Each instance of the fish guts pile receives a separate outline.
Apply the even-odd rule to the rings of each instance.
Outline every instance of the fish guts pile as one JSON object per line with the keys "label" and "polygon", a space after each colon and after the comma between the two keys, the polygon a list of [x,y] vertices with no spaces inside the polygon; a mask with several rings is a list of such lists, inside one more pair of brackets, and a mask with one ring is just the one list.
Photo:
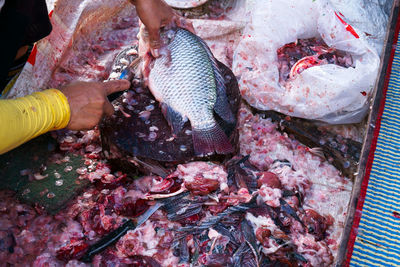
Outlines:
{"label": "fish guts pile", "polygon": [[[11,192],[1,192],[0,260],[11,265],[56,266],[250,266],[329,266],[333,264],[340,240],[352,187],[352,183],[327,162],[310,152],[308,148],[292,138],[278,131],[278,126],[269,120],[253,114],[243,105],[239,111],[237,124],[240,152],[227,162],[197,161],[180,164],[169,169],[169,174],[164,178],[154,175],[144,176],[134,180],[126,173],[114,169],[101,154],[101,144],[98,129],[86,132],[64,132],[58,136],[60,156],[66,151],[82,155],[85,160],[85,166],[75,170],[80,179],[89,179],[92,184],[86,191],[74,199],[66,208],[55,215],[48,215],[39,208],[18,203]],[[166,118],[178,132],[187,117],[190,121],[194,132],[199,131],[201,141],[192,141],[200,145],[195,149],[195,154],[224,153],[232,152],[226,137],[213,120],[212,106],[202,114],[212,111],[209,119],[195,124],[197,114],[188,114],[186,109],[173,108],[175,104],[168,100],[166,88],[157,92],[164,95],[156,99],[165,104]],[[153,214],[145,223],[112,242],[101,252],[93,256],[91,264],[80,261],[91,246],[122,225],[128,220],[136,218],[148,210],[156,201],[164,201],[164,206]],[[216,113],[228,122],[232,119],[223,106]],[[217,91],[210,101],[216,105],[218,97],[224,103],[224,95]],[[216,130],[223,143],[210,141]],[[149,74],[155,85],[158,81]]]}
{"label": "fish guts pile", "polygon": [[[178,165],[168,177],[146,176],[136,180],[129,179],[126,174],[114,170],[102,160],[99,150],[99,139],[97,129],[86,134],[69,132],[63,139],[62,148],[83,155],[88,159],[86,171],[76,170],[81,179],[89,179],[94,183],[89,189],[72,201],[66,209],[53,216],[48,215],[39,209],[18,203],[11,192],[2,192],[1,244],[0,253],[3,262],[22,265],[31,263],[35,266],[91,266],[79,260],[93,243],[100,240],[108,233],[123,224],[125,220],[137,217],[153,205],[154,199],[170,199],[172,204],[158,211],[136,230],[132,230],[104,251],[93,257],[92,266],[108,266],[115,264],[139,266],[243,266],[270,266],[276,264],[286,264],[290,266],[330,266],[333,262],[343,228],[352,185],[348,179],[342,177],[336,169],[308,151],[307,147],[277,131],[277,125],[250,113],[246,108],[241,108],[239,116],[240,146],[241,154],[249,157],[235,157],[226,164],[199,161]],[[78,146],[74,143],[67,143],[72,139],[82,143]]]}

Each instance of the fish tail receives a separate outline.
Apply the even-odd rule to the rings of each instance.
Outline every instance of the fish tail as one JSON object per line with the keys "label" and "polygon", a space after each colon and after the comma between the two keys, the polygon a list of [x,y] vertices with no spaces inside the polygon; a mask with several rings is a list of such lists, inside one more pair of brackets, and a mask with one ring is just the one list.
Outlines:
{"label": "fish tail", "polygon": [[216,124],[212,127],[207,129],[197,129],[193,128],[192,131],[193,142],[195,154],[199,156],[211,154],[215,152],[218,154],[228,154],[234,151],[233,147],[224,131],[220,128],[218,124]]}

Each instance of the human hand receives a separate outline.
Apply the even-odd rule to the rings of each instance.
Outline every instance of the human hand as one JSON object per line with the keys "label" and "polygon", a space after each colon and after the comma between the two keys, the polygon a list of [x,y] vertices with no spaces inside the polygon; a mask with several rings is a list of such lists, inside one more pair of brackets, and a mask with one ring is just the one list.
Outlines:
{"label": "human hand", "polygon": [[194,33],[194,31],[192,23],[175,13],[175,11],[162,0],[130,0],[136,7],[136,11],[142,23],[145,25],[147,33],[148,39],[147,46],[151,53],[153,57],[160,57],[160,49],[163,44],[160,38],[160,29],[164,27],[173,25],[182,28],[184,28]]}
{"label": "human hand", "polygon": [[126,80],[114,80],[116,81],[100,82],[77,82],[67,85],[60,89],[60,90],[67,98],[71,110],[70,120],[67,128],[71,130],[86,130],[91,129],[96,126],[104,115],[111,115],[115,112],[112,104],[108,101],[107,96],[113,93],[129,89],[130,85],[130,82]]}

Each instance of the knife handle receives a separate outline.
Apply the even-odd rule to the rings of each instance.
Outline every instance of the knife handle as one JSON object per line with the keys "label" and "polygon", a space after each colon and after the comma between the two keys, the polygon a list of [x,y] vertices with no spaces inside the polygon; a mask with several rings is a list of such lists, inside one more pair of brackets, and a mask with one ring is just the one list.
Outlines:
{"label": "knife handle", "polygon": [[90,246],[88,250],[83,256],[80,260],[87,263],[91,262],[93,256],[101,252],[107,248],[107,247],[116,243],[121,237],[127,233],[127,231],[135,229],[136,225],[135,224],[132,220],[128,220],[119,227],[111,232],[96,243]]}

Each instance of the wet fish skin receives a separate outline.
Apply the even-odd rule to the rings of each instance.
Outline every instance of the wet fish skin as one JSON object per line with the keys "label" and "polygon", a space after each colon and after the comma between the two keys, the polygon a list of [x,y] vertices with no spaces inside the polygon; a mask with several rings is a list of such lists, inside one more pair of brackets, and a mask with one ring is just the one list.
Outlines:
{"label": "wet fish skin", "polygon": [[154,96],[162,105],[163,112],[167,120],[173,129],[174,133],[177,134],[181,131],[187,119],[189,119],[192,127],[192,135],[194,148],[196,155],[206,155],[215,153],[222,154],[227,154],[233,152],[233,148],[224,132],[217,123],[214,117],[214,111],[224,120],[231,123],[236,121],[229,107],[225,91],[224,80],[218,69],[216,61],[206,44],[198,37],[192,33],[186,30],[178,28],[167,46],[170,52],[168,55],[164,55],[154,60],[149,76],[149,88]]}

